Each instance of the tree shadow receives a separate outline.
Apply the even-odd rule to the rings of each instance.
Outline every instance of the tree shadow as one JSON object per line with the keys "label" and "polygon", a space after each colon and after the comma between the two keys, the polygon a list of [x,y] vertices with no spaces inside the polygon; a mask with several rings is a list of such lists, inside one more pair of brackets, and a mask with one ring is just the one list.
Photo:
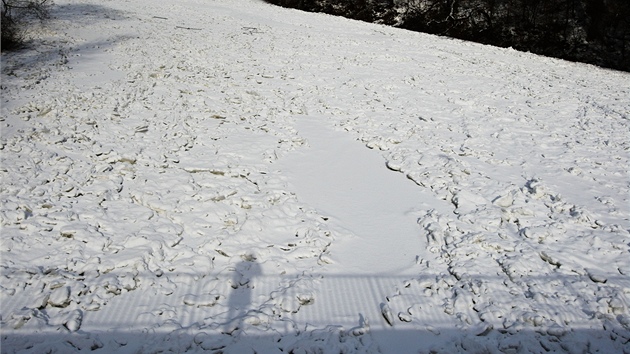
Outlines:
{"label": "tree shadow", "polygon": [[50,15],[51,19],[62,20],[68,20],[73,21],[74,24],[84,24],[110,20],[121,20],[128,19],[126,12],[108,7],[103,5],[87,4],[64,4],[62,5],[55,5],[51,8]]}
{"label": "tree shadow", "polygon": [[23,45],[18,49],[2,53],[2,65],[3,81],[18,75],[22,72],[31,72],[39,70],[47,66],[62,66],[67,64],[69,52],[80,52],[84,54],[92,54],[98,51],[103,51],[117,43],[128,39],[132,35],[116,35],[109,38],[85,42],[74,46],[67,38],[51,35],[60,22],[71,22],[73,26],[78,27],[87,26],[99,22],[119,20],[124,20],[128,18],[125,12],[102,5],[76,4],[52,5],[49,11],[49,18],[40,23],[36,20],[32,20],[24,24],[30,34],[24,41]]}

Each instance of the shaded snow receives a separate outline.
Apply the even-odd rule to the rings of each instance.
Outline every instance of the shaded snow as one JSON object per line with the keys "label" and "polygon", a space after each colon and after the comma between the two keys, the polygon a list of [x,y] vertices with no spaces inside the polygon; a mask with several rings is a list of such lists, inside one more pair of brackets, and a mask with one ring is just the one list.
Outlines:
{"label": "shaded snow", "polygon": [[630,337],[630,209],[629,148],[630,76],[626,73],[322,15],[280,8],[256,0],[179,1],[175,3],[57,0],[49,24],[35,27],[35,47],[2,56],[1,216],[1,320],[3,353],[93,350],[97,352],[360,352],[628,352]]}

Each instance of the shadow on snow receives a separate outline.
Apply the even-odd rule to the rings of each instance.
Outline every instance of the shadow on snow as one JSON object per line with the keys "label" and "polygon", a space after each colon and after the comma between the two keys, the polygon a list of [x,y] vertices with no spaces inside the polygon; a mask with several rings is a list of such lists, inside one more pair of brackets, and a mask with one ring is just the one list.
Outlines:
{"label": "shadow on snow", "polygon": [[[456,325],[457,321],[445,320],[444,308],[426,306],[420,314],[414,314],[413,323],[405,323],[396,319],[391,326],[383,326],[384,318],[366,318],[364,314],[379,310],[391,290],[407,281],[436,281],[436,274],[421,274],[412,277],[359,275],[264,275],[258,262],[244,261],[218,274],[178,274],[166,272],[158,277],[174,285],[167,291],[157,283],[141,285],[155,275],[138,276],[141,287],[115,295],[97,311],[88,311],[76,305],[62,309],[49,306],[27,309],[29,294],[2,295],[2,353],[30,352],[35,353],[53,352],[154,353],[174,352],[275,353],[381,352],[390,353],[443,352],[587,352],[626,353],[629,347],[630,332],[610,321],[602,321],[601,328],[595,328],[590,315],[577,306],[560,309],[569,326],[563,328],[533,327],[498,328],[481,322],[472,326]],[[335,288],[335,296],[349,297],[356,307],[348,312],[356,314],[356,324],[338,325],[330,316],[338,310],[336,302],[325,304],[317,303],[317,297],[300,303],[293,311],[280,311],[277,299],[296,299],[305,289],[295,285],[304,280],[313,281],[311,289],[317,289],[318,280],[324,279]],[[71,309],[84,320],[79,329],[50,321],[55,313]],[[14,310],[30,311],[23,328],[13,329],[8,322]],[[498,275],[494,277],[480,276],[470,278],[488,282],[502,281]],[[314,308],[306,319],[295,317],[308,306]],[[533,277],[529,281],[544,282],[548,279]],[[372,309],[361,308],[369,303]]]}

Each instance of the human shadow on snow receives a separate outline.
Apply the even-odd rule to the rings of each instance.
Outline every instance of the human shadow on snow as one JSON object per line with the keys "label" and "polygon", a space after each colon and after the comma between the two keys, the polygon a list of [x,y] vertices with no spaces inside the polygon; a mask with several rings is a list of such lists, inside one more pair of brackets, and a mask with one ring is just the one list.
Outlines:
{"label": "human shadow on snow", "polygon": [[262,273],[260,265],[254,261],[250,262],[246,261],[242,261],[236,265],[230,283],[231,291],[229,295],[227,305],[229,310],[226,323],[223,329],[224,333],[230,333],[243,327],[243,323],[249,311],[253,310],[253,288],[252,279],[260,276]]}

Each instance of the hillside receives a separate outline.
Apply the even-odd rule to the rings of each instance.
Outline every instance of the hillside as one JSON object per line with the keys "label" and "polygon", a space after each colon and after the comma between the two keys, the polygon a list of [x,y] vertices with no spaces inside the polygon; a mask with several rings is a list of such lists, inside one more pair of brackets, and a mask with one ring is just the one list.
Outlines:
{"label": "hillside", "polygon": [[185,0],[174,2],[110,0],[56,0],[48,22],[31,26],[29,48],[2,55],[1,97],[0,316],[2,353],[92,352],[99,353],[215,352],[234,353],[577,352],[627,353],[630,339],[630,216],[629,150],[630,74],[597,67],[336,17],[282,8],[257,0]]}
{"label": "hillside", "polygon": [[473,0],[283,0],[266,0],[272,4],[313,12],[321,12],[369,22],[389,25],[405,29],[466,40],[564,59],[597,65],[618,70],[630,71],[630,3],[624,0]]}

